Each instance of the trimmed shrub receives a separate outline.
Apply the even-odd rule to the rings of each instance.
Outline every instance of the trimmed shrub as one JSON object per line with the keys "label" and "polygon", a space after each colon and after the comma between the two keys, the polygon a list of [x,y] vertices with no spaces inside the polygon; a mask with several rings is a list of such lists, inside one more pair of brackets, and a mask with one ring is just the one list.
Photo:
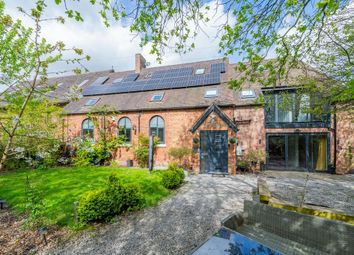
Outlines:
{"label": "trimmed shrub", "polygon": [[110,175],[106,188],[102,190],[88,192],[82,197],[79,203],[78,210],[78,214],[79,218],[82,223],[86,223],[96,221],[105,221],[110,220],[113,216],[123,213],[121,212],[129,211],[140,208],[144,204],[144,199],[139,186],[129,183],[123,183],[114,175]]}
{"label": "trimmed shrub", "polygon": [[162,180],[163,186],[169,189],[174,189],[178,188],[181,184],[182,182],[180,176],[177,171],[169,170],[165,170],[164,172],[163,170]]}
{"label": "trimmed shrub", "polygon": [[179,176],[181,180],[181,184],[184,180],[185,176],[183,168],[178,167],[178,164],[175,162],[173,162],[168,165],[168,169],[167,170],[175,171]]}
{"label": "trimmed shrub", "polygon": [[111,198],[113,205],[114,210],[114,214],[119,214],[125,211],[129,211],[140,208],[144,202],[144,198],[139,186],[135,184],[131,183],[122,183],[117,176],[112,174],[109,178],[108,182],[107,193]]}
{"label": "trimmed shrub", "polygon": [[111,206],[112,208],[111,202],[107,194],[106,190],[99,190],[95,191],[86,192],[83,197],[80,199],[78,207],[78,216],[81,222],[85,223],[95,221],[101,221],[108,220],[111,216]]}
{"label": "trimmed shrub", "polygon": [[178,167],[177,163],[171,163],[170,165],[169,163],[168,169],[164,171],[162,171],[162,182],[164,186],[165,187],[169,189],[175,189],[179,187],[180,187],[184,180],[184,171],[183,169]]}

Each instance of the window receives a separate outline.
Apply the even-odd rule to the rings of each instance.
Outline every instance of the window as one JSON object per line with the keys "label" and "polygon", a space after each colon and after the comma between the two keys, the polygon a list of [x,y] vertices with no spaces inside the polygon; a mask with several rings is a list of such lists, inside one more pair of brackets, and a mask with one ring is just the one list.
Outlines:
{"label": "window", "polygon": [[272,125],[272,123],[277,123],[273,125],[285,125],[291,127],[287,124],[295,123],[297,127],[305,127],[310,126],[327,127],[329,124],[329,114],[322,114],[321,116],[311,113],[311,107],[313,108],[315,101],[307,94],[298,94],[294,91],[290,91],[285,93],[267,93],[264,95],[265,101],[265,117],[266,125]]}
{"label": "window", "polygon": [[159,116],[154,116],[150,121],[150,135],[151,135],[155,136],[159,138],[159,143],[165,144],[164,127],[164,120]]}
{"label": "window", "polygon": [[205,69],[203,68],[199,68],[201,69],[196,69],[195,73],[196,75],[200,75],[205,73]]}
{"label": "window", "polygon": [[329,159],[328,148],[329,139],[328,134],[314,133],[303,133],[299,134],[267,134],[267,169],[288,169],[297,170],[326,171]]}
{"label": "window", "polygon": [[157,102],[162,101],[164,94],[165,93],[160,93],[162,94],[155,94],[152,96],[150,101],[155,102]]}
{"label": "window", "polygon": [[124,117],[120,119],[118,123],[118,135],[124,137],[126,143],[131,143],[132,127],[130,119],[128,117]]}
{"label": "window", "polygon": [[123,80],[122,76],[121,78],[118,78],[113,81],[113,83],[117,83],[122,81]]}
{"label": "window", "polygon": [[81,87],[89,81],[87,80],[85,80],[81,82],[78,86],[79,87]]}
{"label": "window", "polygon": [[246,89],[248,90],[242,90],[240,94],[242,99],[253,98],[255,98],[255,94],[254,90],[250,89]]}
{"label": "window", "polygon": [[217,89],[211,89],[206,91],[204,96],[205,98],[209,98],[216,97],[217,95]]}
{"label": "window", "polygon": [[146,79],[150,79],[152,77],[152,73],[148,73],[144,75],[145,80]]}
{"label": "window", "polygon": [[93,141],[94,135],[94,126],[93,121],[89,119],[85,119],[82,123],[82,134],[83,138],[85,138],[92,139]]}
{"label": "window", "polygon": [[88,99],[85,104],[85,106],[92,106],[96,104],[98,102],[99,98],[91,98],[93,99]]}

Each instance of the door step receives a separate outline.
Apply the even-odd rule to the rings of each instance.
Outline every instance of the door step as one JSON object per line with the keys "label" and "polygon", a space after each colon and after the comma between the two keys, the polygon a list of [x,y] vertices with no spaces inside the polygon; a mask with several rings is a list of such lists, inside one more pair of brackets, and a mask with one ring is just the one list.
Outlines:
{"label": "door step", "polygon": [[220,172],[210,172],[208,173],[212,175],[212,177],[224,177],[228,175],[228,173]]}

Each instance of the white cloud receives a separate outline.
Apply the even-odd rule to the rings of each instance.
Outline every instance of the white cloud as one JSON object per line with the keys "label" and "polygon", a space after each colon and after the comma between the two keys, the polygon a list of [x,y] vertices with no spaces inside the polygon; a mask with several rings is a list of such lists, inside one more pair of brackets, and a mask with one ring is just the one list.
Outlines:
{"label": "white cloud", "polygon": [[[49,22],[43,25],[43,35],[51,41],[62,41],[68,46],[74,46],[83,49],[85,53],[92,57],[91,61],[86,64],[90,71],[108,70],[113,66],[116,71],[131,69],[134,67],[134,59],[135,53],[142,52],[146,59],[153,66],[158,65],[155,60],[155,56],[149,54],[152,45],[149,44],[141,49],[139,46],[140,38],[135,36],[130,33],[129,28],[118,22],[107,28],[101,22],[96,10],[92,6],[83,4],[79,6],[85,20],[83,23],[71,20],[67,20],[65,25],[59,24],[55,22]],[[196,49],[190,53],[182,55],[174,53],[170,50],[166,50],[163,60],[163,65],[203,60],[221,57],[222,55],[218,54],[219,47],[218,46],[219,40],[215,37],[220,25],[226,22],[222,5],[217,5],[215,0],[206,4],[211,7],[207,14],[211,21],[206,24],[202,24],[201,28],[204,32],[200,32],[195,39]],[[31,7],[31,2],[26,2],[18,0],[14,0],[7,3],[7,11],[11,14],[20,17],[16,7],[21,5],[28,9]],[[46,13],[48,17],[65,16],[64,10],[54,4],[50,4]],[[51,71],[58,71],[71,69],[63,63],[58,63],[53,66]],[[25,23],[30,21],[21,16]]]}

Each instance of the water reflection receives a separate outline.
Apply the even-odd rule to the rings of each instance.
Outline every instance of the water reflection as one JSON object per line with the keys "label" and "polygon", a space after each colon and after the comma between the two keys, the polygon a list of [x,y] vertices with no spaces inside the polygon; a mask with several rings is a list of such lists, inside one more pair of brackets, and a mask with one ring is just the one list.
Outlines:
{"label": "water reflection", "polygon": [[236,232],[223,228],[221,228],[218,233],[217,233],[212,237],[197,250],[192,255],[282,255],[280,252],[272,250],[272,249]]}

